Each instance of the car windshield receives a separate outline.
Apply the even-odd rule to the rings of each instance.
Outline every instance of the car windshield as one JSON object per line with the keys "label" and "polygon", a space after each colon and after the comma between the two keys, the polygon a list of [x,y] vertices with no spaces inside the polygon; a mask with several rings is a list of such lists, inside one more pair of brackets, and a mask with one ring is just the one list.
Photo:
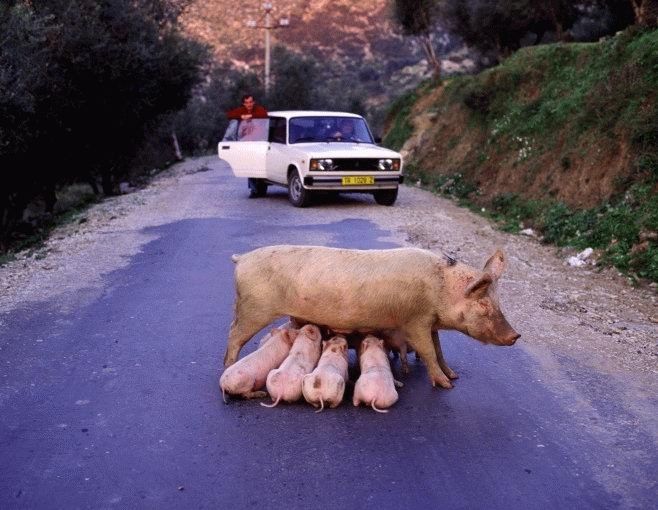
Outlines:
{"label": "car windshield", "polygon": [[223,141],[267,141],[268,137],[269,119],[252,119],[243,121],[233,120],[230,121],[224,136]]}
{"label": "car windshield", "polygon": [[301,117],[291,118],[289,122],[289,143],[294,144],[298,143],[319,142],[353,142],[374,143],[370,132],[364,119],[357,117],[325,116],[319,116],[315,117]]}

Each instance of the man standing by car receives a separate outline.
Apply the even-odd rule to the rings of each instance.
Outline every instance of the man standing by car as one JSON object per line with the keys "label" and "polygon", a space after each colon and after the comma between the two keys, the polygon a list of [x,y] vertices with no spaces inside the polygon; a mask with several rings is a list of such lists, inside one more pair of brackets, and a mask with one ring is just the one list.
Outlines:
{"label": "man standing by car", "polygon": [[[242,98],[242,106],[231,109],[227,113],[228,120],[247,121],[254,119],[264,119],[268,117],[268,112],[263,106],[256,104],[255,100],[252,94],[245,94]],[[248,181],[248,185],[250,192],[250,197],[253,198],[262,195],[262,189],[259,189],[258,183],[255,179],[249,178]]]}
{"label": "man standing by car", "polygon": [[262,118],[268,118],[268,112],[263,106],[256,104],[254,97],[250,94],[245,94],[242,98],[242,106],[231,109],[227,113],[227,118],[230,120],[246,120]]}

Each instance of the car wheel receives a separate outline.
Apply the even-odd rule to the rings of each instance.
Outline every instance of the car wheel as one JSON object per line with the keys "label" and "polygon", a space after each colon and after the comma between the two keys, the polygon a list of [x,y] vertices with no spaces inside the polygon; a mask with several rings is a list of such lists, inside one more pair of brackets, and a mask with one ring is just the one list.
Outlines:
{"label": "car wheel", "polygon": [[255,198],[264,197],[267,192],[268,184],[262,179],[255,179],[251,178],[249,183],[250,191],[250,197]]}
{"label": "car wheel", "polygon": [[398,188],[393,189],[388,189],[375,191],[373,194],[375,200],[377,204],[387,206],[392,206],[396,201],[398,194]]}
{"label": "car wheel", "polygon": [[303,187],[301,180],[297,171],[292,171],[289,176],[288,189],[288,197],[290,202],[297,207],[305,207],[309,204],[310,198],[310,192]]}

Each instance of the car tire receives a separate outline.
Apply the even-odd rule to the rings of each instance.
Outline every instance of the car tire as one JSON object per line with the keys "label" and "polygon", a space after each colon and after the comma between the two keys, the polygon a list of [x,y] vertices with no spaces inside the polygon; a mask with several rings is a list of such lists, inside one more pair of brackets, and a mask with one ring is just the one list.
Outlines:
{"label": "car tire", "polygon": [[288,184],[288,196],[290,203],[296,207],[306,207],[310,202],[310,192],[303,187],[300,177],[297,171],[291,171],[289,175]]}
{"label": "car tire", "polygon": [[373,194],[375,200],[377,204],[387,206],[392,206],[396,201],[398,194],[398,188],[393,189],[387,189],[375,191]]}

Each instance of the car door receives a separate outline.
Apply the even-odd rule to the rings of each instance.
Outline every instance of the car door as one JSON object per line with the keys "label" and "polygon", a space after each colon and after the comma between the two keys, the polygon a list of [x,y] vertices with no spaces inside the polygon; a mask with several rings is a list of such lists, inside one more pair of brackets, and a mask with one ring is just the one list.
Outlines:
{"label": "car door", "polygon": [[270,145],[266,157],[266,163],[268,179],[281,184],[287,184],[287,170],[289,163],[289,156],[287,152],[287,119],[280,117],[270,117],[270,130],[269,135]]}
{"label": "car door", "polygon": [[229,164],[235,177],[260,178],[266,178],[266,156],[269,144],[267,140],[269,128],[269,119],[253,119],[245,121],[231,121],[223,140],[218,143],[218,157]]}

